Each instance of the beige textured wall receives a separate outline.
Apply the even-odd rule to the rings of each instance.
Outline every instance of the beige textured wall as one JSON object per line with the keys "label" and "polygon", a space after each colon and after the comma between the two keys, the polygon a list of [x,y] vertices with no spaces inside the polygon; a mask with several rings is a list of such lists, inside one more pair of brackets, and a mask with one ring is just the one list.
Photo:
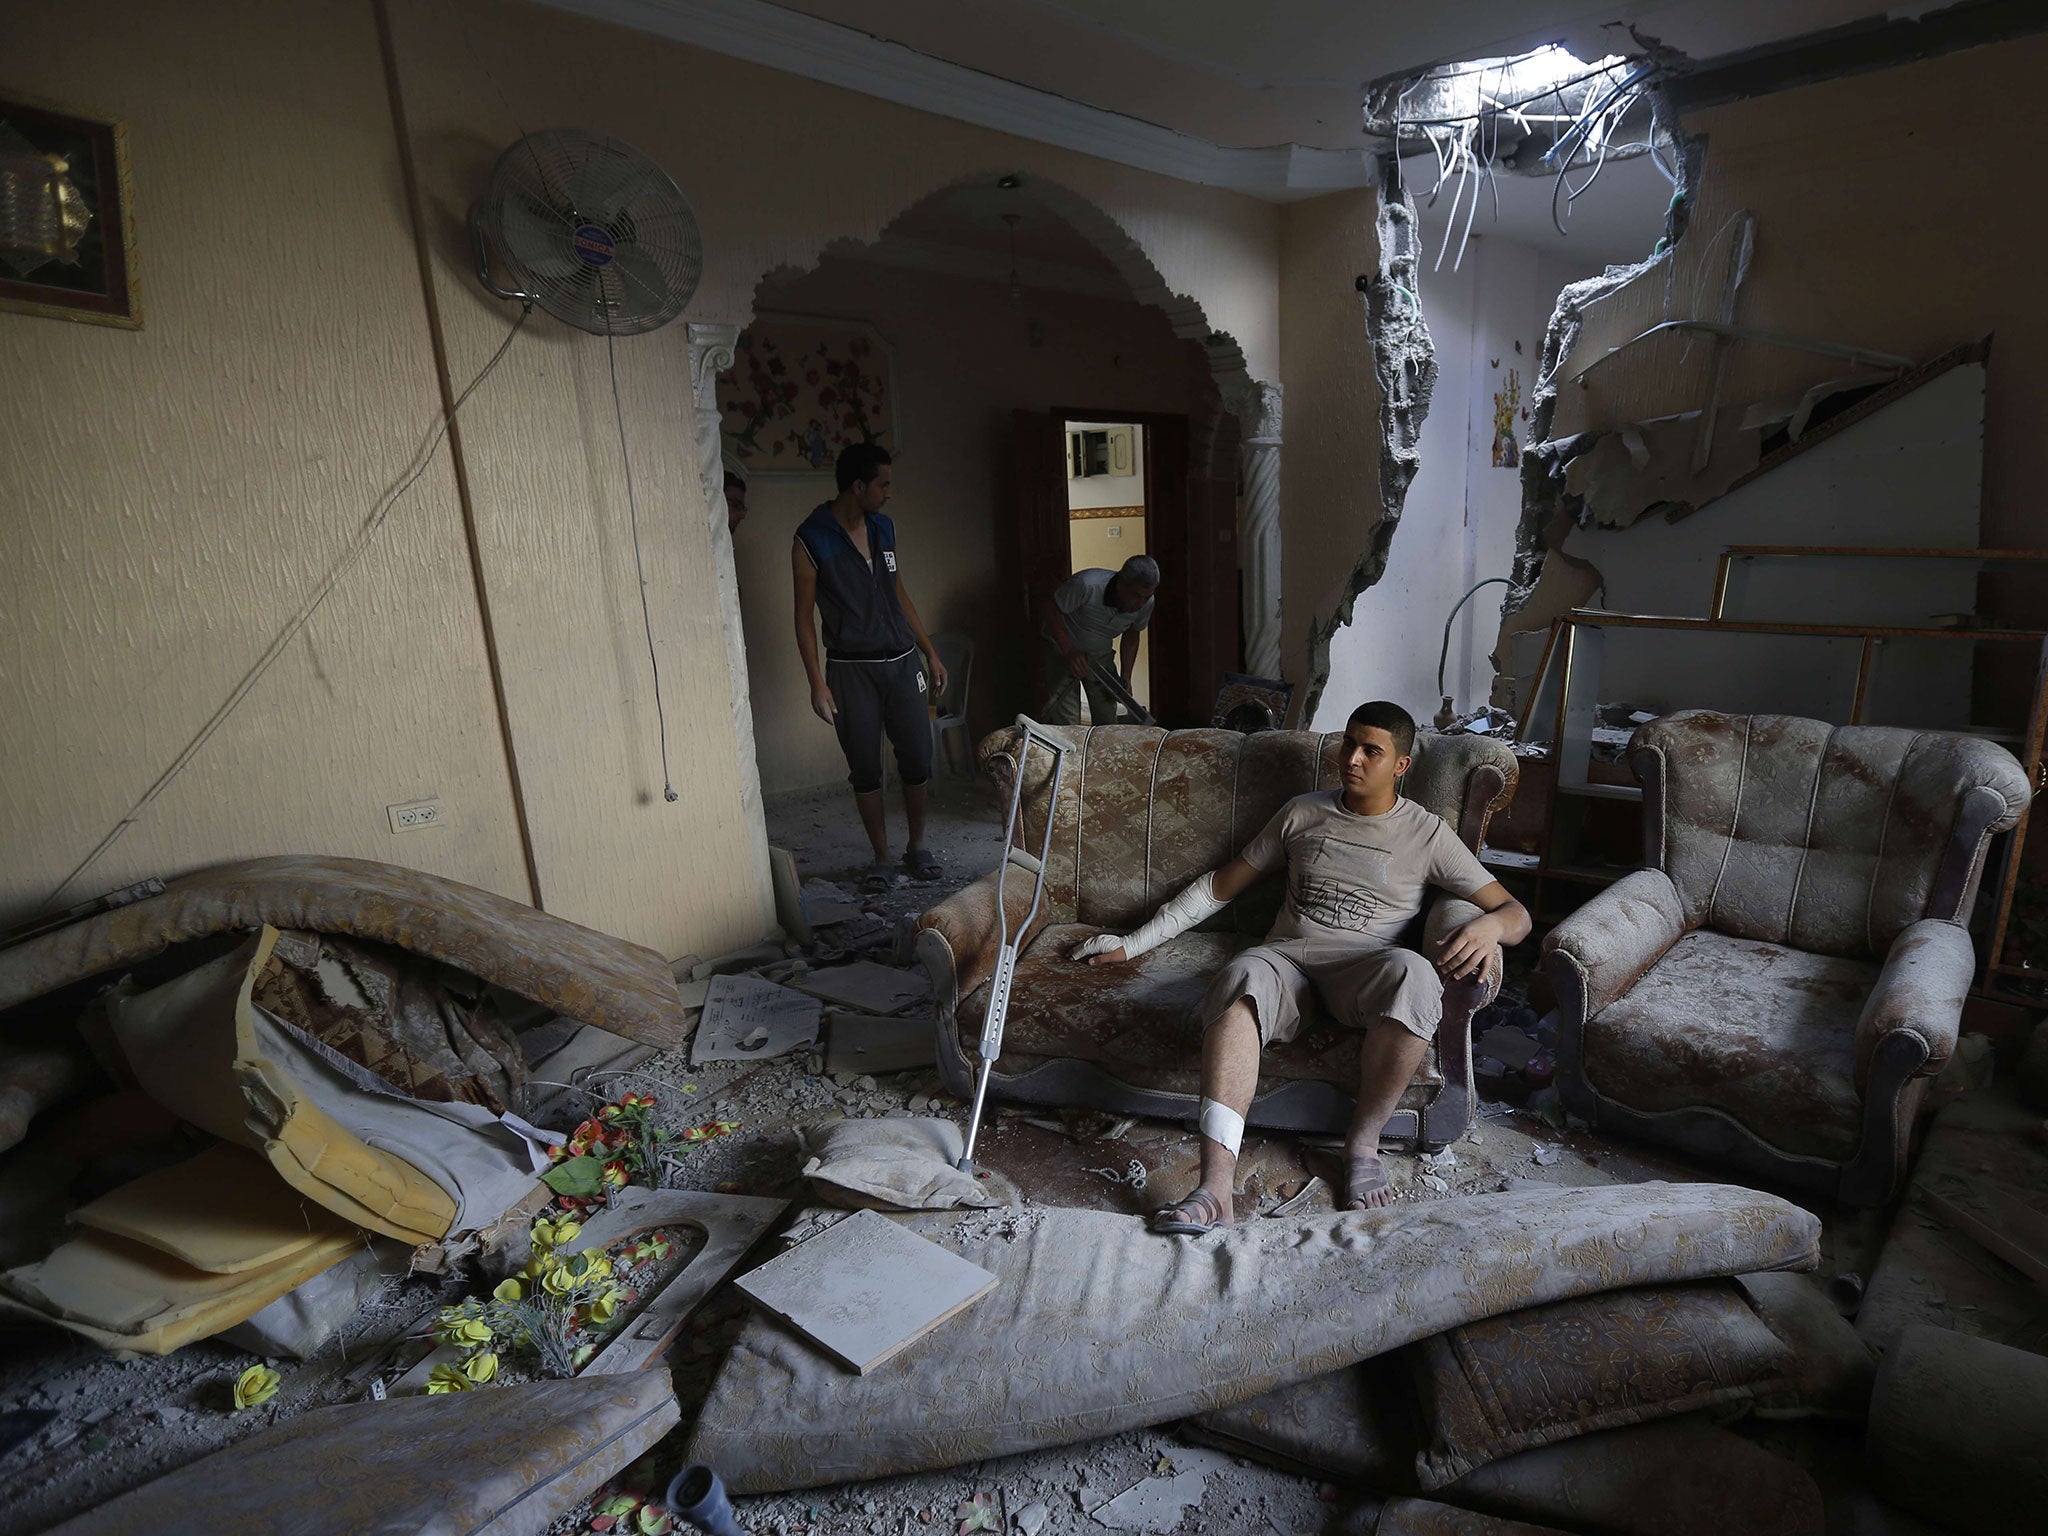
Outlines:
{"label": "beige textured wall", "polygon": [[[171,9],[125,0],[10,14],[0,87],[126,118],[131,126],[148,328],[137,334],[0,315],[0,374],[9,380],[0,508],[11,556],[0,573],[4,641],[0,922],[32,911],[182,748],[340,551],[432,426],[440,397],[371,0],[313,0],[290,8],[220,0]],[[674,953],[752,938],[771,910],[739,799],[732,702],[694,456],[683,327],[618,345],[679,805],[665,802],[603,344],[534,319],[458,429],[505,688],[512,747],[499,728],[454,471],[442,453],[317,620],[174,787],[66,896],[241,855],[305,848],[390,859],[530,898],[508,765],[516,757],[545,907]],[[499,152],[524,125],[583,124],[635,141],[673,170],[702,214],[710,262],[692,316],[743,320],[763,272],[808,264],[833,239],[870,237],[916,197],[957,178],[1016,170],[1079,192],[1121,223],[1124,261],[1142,244],[1167,282],[1239,341],[1258,373],[1278,368],[1276,209],[1004,137],[509,0],[463,0],[474,54],[449,7],[391,7],[450,372],[458,389],[492,353],[515,312],[478,292],[461,220]],[[394,837],[384,805],[437,794],[451,824]],[[990,554],[987,533],[939,602],[971,609]]]}
{"label": "beige textured wall", "polygon": [[[759,279],[778,268],[809,269],[833,240],[873,241],[891,219],[925,195],[952,182],[1015,172],[1069,189],[1111,218],[1159,271],[1169,289],[1199,303],[1210,327],[1235,337],[1255,378],[1278,376],[1278,207],[1243,195],[1193,185],[942,118],[689,47],[511,0],[462,0],[476,53],[529,128],[567,123],[602,128],[655,154],[689,196],[703,223],[707,271],[690,313],[697,319],[742,321],[750,316]],[[446,6],[397,6],[404,58],[429,49],[449,66],[440,79],[484,166],[516,133],[491,84],[471,62]]]}
{"label": "beige textured wall", "polygon": [[[0,313],[0,790],[0,925],[34,912],[203,725],[338,556],[426,437],[440,406],[372,14],[359,0],[277,5],[245,0],[179,7],[83,0],[61,7],[9,7],[0,88],[128,121],[146,329],[129,331]],[[523,899],[529,898],[452,471],[443,452],[303,635],[171,789],[64,896],[71,901],[146,876],[254,854],[307,849],[414,865]],[[442,798],[447,826],[394,836],[384,806],[432,794]]]}
{"label": "beige textured wall", "polygon": [[1364,298],[1354,288],[1356,275],[1375,271],[1377,194],[1363,188],[1292,204],[1283,209],[1280,319],[1285,413],[1282,455],[1283,675],[1295,684],[1298,701],[1308,681],[1310,627],[1327,619],[1380,514],[1378,392],[1373,377]]}
{"label": "beige textured wall", "polygon": [[[971,635],[979,648],[970,711],[978,732],[1039,704],[1035,623],[1027,623],[1015,591],[1016,550],[999,531],[1015,409],[1110,408],[1194,413],[1210,378],[1200,348],[1175,338],[1161,313],[1137,304],[1031,290],[1021,315],[999,284],[828,257],[815,272],[764,292],[763,303],[781,312],[860,319],[873,324],[892,350],[903,438],[889,511],[897,526],[903,578],[930,631],[955,630]],[[831,731],[812,714],[793,635],[789,559],[794,528],[834,490],[831,476],[756,476],[749,498],[750,514],[735,538],[762,782],[770,790],[842,781],[846,767]],[[1038,321],[1044,345],[1028,344],[1026,318]]]}

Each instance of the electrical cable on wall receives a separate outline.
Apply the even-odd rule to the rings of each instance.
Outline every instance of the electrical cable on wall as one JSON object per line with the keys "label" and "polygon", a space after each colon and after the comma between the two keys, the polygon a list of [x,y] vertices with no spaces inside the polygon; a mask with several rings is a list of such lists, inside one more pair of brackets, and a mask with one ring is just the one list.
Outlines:
{"label": "electrical cable on wall", "polygon": [[305,628],[328,597],[362,557],[400,501],[425,472],[460,411],[501,362],[532,313],[532,305],[527,304],[492,357],[444,413],[400,480],[380,499],[348,547],[194,737],[121,818],[50,894],[37,915],[56,909],[67,890],[91,868],[184,771]]}
{"label": "electrical cable on wall", "polygon": [[629,504],[629,514],[644,630],[654,685],[665,802],[674,803],[680,798],[672,783],[659,667],[651,623],[635,492],[617,375],[613,336],[608,326],[605,334],[610,381]]}

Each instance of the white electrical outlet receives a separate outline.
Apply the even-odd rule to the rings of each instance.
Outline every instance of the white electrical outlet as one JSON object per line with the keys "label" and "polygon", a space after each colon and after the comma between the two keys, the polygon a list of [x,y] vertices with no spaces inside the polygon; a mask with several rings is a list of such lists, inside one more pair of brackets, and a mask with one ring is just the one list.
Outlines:
{"label": "white electrical outlet", "polygon": [[419,830],[444,824],[444,812],[437,798],[386,806],[391,829],[394,833]]}

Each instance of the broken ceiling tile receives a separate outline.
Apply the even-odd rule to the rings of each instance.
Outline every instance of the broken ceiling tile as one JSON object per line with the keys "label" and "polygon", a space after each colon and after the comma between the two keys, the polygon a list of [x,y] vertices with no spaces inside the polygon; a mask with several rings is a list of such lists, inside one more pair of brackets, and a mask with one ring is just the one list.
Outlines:
{"label": "broken ceiling tile", "polygon": [[863,1210],[739,1279],[736,1286],[758,1305],[779,1318],[856,1372],[867,1374],[993,1290],[998,1277],[870,1210]]}
{"label": "broken ceiling tile", "polygon": [[796,983],[798,989],[818,998],[871,1014],[884,1015],[899,1013],[929,995],[929,983],[923,973],[897,969],[869,961],[859,961],[814,972]]}

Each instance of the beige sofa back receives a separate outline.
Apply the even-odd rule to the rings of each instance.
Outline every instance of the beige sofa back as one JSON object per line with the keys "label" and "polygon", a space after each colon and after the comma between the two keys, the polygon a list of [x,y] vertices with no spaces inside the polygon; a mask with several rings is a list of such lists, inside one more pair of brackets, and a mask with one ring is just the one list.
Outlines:
{"label": "beige sofa back", "polygon": [[[1140,726],[1042,727],[1037,729],[1068,747],[1048,860],[1047,906],[1072,920],[1118,931],[1135,926],[1198,875],[1234,857],[1290,797],[1338,783],[1336,756],[1341,733],[1168,730]],[[1517,774],[1515,758],[1505,745],[1488,737],[1422,734],[1401,792],[1447,820],[1476,851],[1490,815],[1511,799]],[[1053,756],[1035,748],[1025,768],[1025,796],[1017,844],[1035,856],[1043,836]],[[1213,924],[1228,931],[1262,935],[1269,927],[1281,893],[1275,877],[1232,904]],[[979,746],[980,763],[1007,804],[1021,731],[1013,726],[991,733]]]}
{"label": "beige sofa back", "polygon": [[1687,925],[1814,953],[1864,959],[1883,958],[1901,929],[1926,917],[1966,921],[1990,836],[2013,827],[2030,799],[2026,775],[2005,748],[1973,736],[1883,727],[1836,726],[1796,717],[1687,711],[1643,725],[1630,741],[1630,760],[1645,789],[1645,862],[1668,873],[1684,901]]}

